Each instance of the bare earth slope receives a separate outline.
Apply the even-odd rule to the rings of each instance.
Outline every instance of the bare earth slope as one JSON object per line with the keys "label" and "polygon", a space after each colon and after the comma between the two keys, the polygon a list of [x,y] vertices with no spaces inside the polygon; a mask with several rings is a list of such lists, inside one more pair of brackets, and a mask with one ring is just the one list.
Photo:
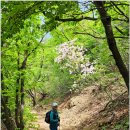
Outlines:
{"label": "bare earth slope", "polygon": [[[90,124],[95,121],[98,122],[97,118],[99,117],[99,112],[104,109],[107,103],[109,102],[110,98],[109,98],[111,93],[112,100],[117,98],[120,95],[126,91],[126,89],[122,87],[121,88],[117,90],[117,88],[113,86],[111,86],[111,90],[109,90],[109,96],[107,93],[103,92],[96,86],[90,86],[92,87],[85,88],[81,93],[76,96],[73,97],[67,101],[63,102],[59,107],[61,122],[60,130],[97,130],[97,128],[96,127],[92,128],[92,126],[90,129]],[[50,108],[45,110],[43,107],[43,109],[38,112],[39,111],[33,111],[38,114],[38,121],[35,123],[39,125],[39,130],[49,130],[49,126],[44,121],[45,114]],[[120,112],[116,112],[115,111],[114,116],[117,116],[122,114],[121,111]],[[111,120],[112,116],[109,117],[103,120],[107,121]],[[127,112],[127,110],[124,109],[124,112]]]}

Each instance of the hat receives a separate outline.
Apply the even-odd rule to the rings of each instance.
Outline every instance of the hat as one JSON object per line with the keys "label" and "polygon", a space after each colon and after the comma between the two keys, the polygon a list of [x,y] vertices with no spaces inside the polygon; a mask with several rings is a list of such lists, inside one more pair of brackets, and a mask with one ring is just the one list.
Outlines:
{"label": "hat", "polygon": [[52,107],[58,106],[58,103],[54,102],[52,103]]}

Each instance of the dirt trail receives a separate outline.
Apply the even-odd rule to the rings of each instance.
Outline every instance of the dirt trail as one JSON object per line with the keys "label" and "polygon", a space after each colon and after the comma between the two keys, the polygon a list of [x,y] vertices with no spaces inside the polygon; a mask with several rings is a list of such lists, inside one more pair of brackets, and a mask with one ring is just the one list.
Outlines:
{"label": "dirt trail", "polygon": [[[49,125],[48,124],[44,122],[45,115],[45,111],[39,111],[39,112],[35,110],[33,110],[32,113],[36,114],[37,118],[37,122],[35,122],[33,123],[37,126],[39,126],[38,129],[39,130],[49,130]],[[34,129],[30,129],[28,130],[32,130]]]}
{"label": "dirt trail", "polygon": [[[108,97],[109,97],[106,93],[102,92],[99,92],[99,90],[96,86],[92,86],[90,87],[85,89],[78,95],[73,97],[69,100],[65,102],[62,103],[59,107],[60,116],[61,120],[61,125],[60,130],[79,130],[83,124],[84,122],[88,122],[88,124],[93,120],[95,116],[98,116],[100,110],[101,111],[103,109],[108,102]],[[49,110],[43,110],[39,112],[35,111],[33,112],[38,114],[38,121],[35,123],[39,125],[39,130],[49,130],[49,128],[48,124],[44,122],[45,113]],[[123,90],[117,90],[114,86],[111,90],[112,92],[112,96],[113,100],[115,98],[126,90],[125,88],[120,88]],[[84,130],[90,130],[88,129],[90,128],[86,129]],[[92,129],[95,130],[97,129]],[[83,130],[83,128],[81,129]]]}

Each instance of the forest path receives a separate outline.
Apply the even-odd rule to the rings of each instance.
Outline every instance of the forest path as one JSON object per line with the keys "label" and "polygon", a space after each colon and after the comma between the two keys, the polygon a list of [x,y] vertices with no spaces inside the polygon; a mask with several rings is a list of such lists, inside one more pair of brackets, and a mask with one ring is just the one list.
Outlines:
{"label": "forest path", "polygon": [[[99,113],[106,105],[109,101],[109,95],[106,95],[108,94],[104,92],[100,92],[100,91],[96,86],[93,86],[86,88],[79,94],[70,98],[70,99],[65,101],[59,106],[59,110],[61,121],[61,125],[60,130],[96,130],[96,128],[90,128],[89,125],[94,122],[96,123],[100,120],[95,119],[99,116]],[[33,113],[37,114],[38,119],[36,123],[35,124],[39,125],[39,129],[37,130],[49,130],[49,125],[44,121],[45,115],[46,112],[51,109],[45,106],[44,107],[46,107],[41,109],[42,110],[34,110]],[[111,91],[112,99],[114,99],[118,96],[127,89],[121,88],[121,90],[117,90],[115,86],[111,87]],[[85,126],[88,125],[88,127],[84,129],[83,125],[84,126]]]}
{"label": "forest path", "polygon": [[[33,110],[32,113],[36,115],[37,119],[37,121],[33,123],[37,126],[38,126],[38,130],[49,130],[49,125],[47,123],[46,124],[44,120],[45,116],[45,111],[39,111]],[[29,129],[32,130],[34,129]]]}

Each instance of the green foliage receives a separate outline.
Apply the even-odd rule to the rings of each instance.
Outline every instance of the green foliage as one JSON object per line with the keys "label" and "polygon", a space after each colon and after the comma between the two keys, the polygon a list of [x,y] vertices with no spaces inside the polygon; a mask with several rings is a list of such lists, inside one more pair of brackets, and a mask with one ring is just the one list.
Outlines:
{"label": "green foliage", "polygon": [[[95,84],[99,84],[104,90],[109,85],[110,81],[116,77],[120,79],[119,84],[124,84],[122,79],[119,74],[119,70],[117,68],[111,52],[108,47],[107,42],[105,36],[105,32],[100,20],[99,15],[95,9],[94,3],[90,2],[83,3],[82,1],[80,5],[77,1],[64,1],[66,2],[58,1],[6,1],[8,2],[2,1],[2,50],[1,54],[2,58],[2,68],[3,78],[2,83],[4,83],[4,88],[2,85],[2,97],[8,97],[7,104],[6,104],[11,111],[12,115],[14,119],[15,111],[16,92],[17,88],[19,97],[21,96],[20,89],[20,83],[17,83],[18,78],[24,78],[25,83],[24,88],[25,97],[24,120],[26,125],[26,129],[30,128],[32,122],[36,120],[35,115],[30,114],[31,109],[28,105],[32,106],[31,100],[32,100],[31,96],[26,91],[31,90],[33,95],[36,99],[36,102],[39,103],[40,94],[40,93],[48,95],[48,98],[44,100],[40,103],[47,104],[51,102],[55,98],[64,98],[65,95],[73,91],[77,90],[81,90],[85,87]],[[65,42],[70,41],[76,38],[77,40],[75,46],[79,47],[83,46],[86,50],[83,56],[88,62],[93,63],[95,70],[94,74],[89,74],[84,78],[80,71],[76,71],[76,74],[69,74],[69,67],[63,68],[63,66],[66,61],[70,64],[77,64],[72,60],[65,59],[63,63],[59,64],[55,62],[55,59],[58,55],[57,51],[57,47],[61,44]],[[124,15],[112,6],[109,1],[105,3],[106,9],[111,16],[114,36],[126,37],[124,38],[116,38],[116,42],[124,63],[128,67],[128,23],[127,19],[128,15],[128,2],[115,2],[119,7],[120,9],[124,11]],[[126,129],[128,126],[127,121],[121,124],[116,124],[117,129]],[[81,18],[88,17],[92,17],[99,18],[95,21],[83,19]],[[21,68],[22,65],[27,57],[26,67],[23,71]],[[72,18],[74,21],[66,21],[62,22],[58,19],[66,20]],[[75,20],[79,18],[83,20],[76,21]],[[33,128],[40,129],[34,125]],[[50,35],[45,39],[46,34]]]}
{"label": "green foliage", "polygon": [[115,124],[115,125],[113,129],[114,130],[118,130],[122,129],[125,130],[129,129],[129,120],[127,116],[124,120],[122,120]]}
{"label": "green foliage", "polygon": [[128,130],[129,128],[129,119],[130,118],[126,117],[122,119],[121,120],[116,122],[112,125],[110,126],[111,125],[102,126],[102,128],[100,129],[105,130],[109,129],[116,130]]}
{"label": "green foliage", "polygon": [[25,130],[28,130],[29,128],[33,128],[37,129],[38,126],[34,125],[34,123],[32,123],[37,121],[37,115],[36,114],[32,114],[31,112],[32,108],[28,106],[26,106],[24,110],[24,118],[25,126]]}

